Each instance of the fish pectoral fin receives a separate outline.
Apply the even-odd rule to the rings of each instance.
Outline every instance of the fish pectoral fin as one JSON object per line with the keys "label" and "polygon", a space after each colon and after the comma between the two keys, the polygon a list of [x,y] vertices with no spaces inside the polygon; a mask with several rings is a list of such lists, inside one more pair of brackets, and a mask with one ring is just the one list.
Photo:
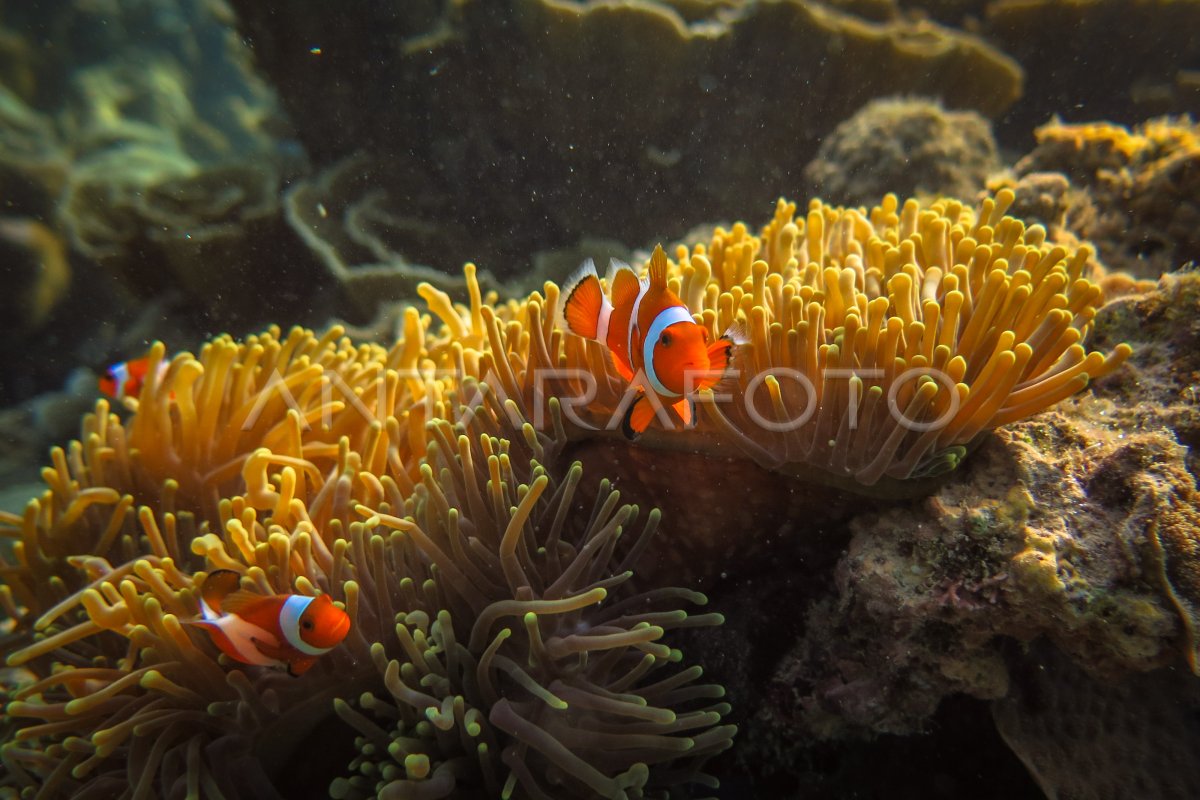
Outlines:
{"label": "fish pectoral fin", "polygon": [[735,342],[727,336],[723,336],[709,345],[707,353],[710,366],[709,372],[697,384],[697,389],[714,389],[720,386],[725,386],[736,377],[737,373],[733,368],[733,361]]}
{"label": "fish pectoral fin", "polygon": [[694,406],[693,402],[690,398],[684,397],[672,406],[682,420],[685,428],[691,428],[694,422]]}
{"label": "fish pectoral fin", "polygon": [[282,645],[269,643],[255,637],[251,637],[251,641],[257,650],[266,657],[280,661],[286,661],[289,654],[288,648]]}
{"label": "fish pectoral fin", "polygon": [[309,670],[316,662],[316,657],[308,656],[303,656],[292,659],[288,663],[287,672],[294,677],[299,677]]}
{"label": "fish pectoral fin", "polygon": [[621,428],[622,432],[628,440],[636,440],[646,429],[655,415],[655,410],[653,404],[648,398],[646,394],[642,393],[637,398],[627,409],[622,419]]}

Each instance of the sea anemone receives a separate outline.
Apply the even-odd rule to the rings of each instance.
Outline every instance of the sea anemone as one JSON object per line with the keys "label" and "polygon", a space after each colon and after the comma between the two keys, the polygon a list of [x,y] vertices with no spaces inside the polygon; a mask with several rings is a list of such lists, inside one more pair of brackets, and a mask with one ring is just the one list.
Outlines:
{"label": "sea anemone", "polygon": [[1003,215],[1014,196],[1005,189],[972,211],[956,200],[938,200],[927,207],[889,195],[871,210],[829,207],[815,200],[799,219],[794,205],[780,200],[773,220],[755,237],[741,224],[715,231],[710,244],[678,249],[674,285],[696,315],[714,334],[744,319],[751,343],[741,355],[739,380],[723,402],[712,392],[703,393],[706,421],[698,433],[728,439],[743,453],[768,468],[842,480],[848,487],[872,485],[884,477],[903,480],[951,470],[981,433],[1041,412],[1118,367],[1131,351],[1125,344],[1108,354],[1088,353],[1081,343],[1102,300],[1102,290],[1083,274],[1092,251],[1084,246],[1074,252],[1045,243],[1045,229]]}
{"label": "sea anemone", "polygon": [[[480,789],[527,797],[653,794],[678,781],[700,780],[703,761],[731,741],[717,687],[694,684],[699,670],[673,668],[681,655],[660,640],[671,628],[719,622],[718,615],[687,615],[680,606],[704,600],[698,593],[633,583],[659,515],[654,511],[638,537],[623,536],[639,514],[602,481],[592,503],[570,454],[573,441],[604,436],[626,448],[616,423],[632,392],[602,347],[555,328],[559,288],[552,282],[520,301],[483,295],[468,264],[466,305],[429,285],[419,288],[433,315],[408,308],[395,345],[353,344],[336,325],[323,334],[273,329],[238,343],[225,335],[168,361],[161,343],[151,348],[148,378],[125,423],[101,400],[76,443],[52,452],[44,492],[19,516],[0,516],[0,532],[14,539],[14,563],[0,562],[0,605],[11,618],[0,645],[12,668],[1,687],[7,695],[3,782],[54,796],[273,796],[282,762],[332,720],[358,752],[331,790],[340,796],[441,796]],[[869,211],[812,204],[803,218],[784,200],[758,237],[741,225],[715,231],[710,244],[676,248],[670,285],[714,336],[737,324],[748,330],[732,384],[701,393],[699,423],[691,430],[650,429],[642,445],[727,457],[859,488],[884,481],[900,484],[951,469],[984,431],[1042,411],[1118,366],[1130,349],[1088,354],[1082,346],[1102,293],[1084,274],[1090,252],[1047,245],[1043,230],[1003,215],[1013,195],[1004,190],[973,211],[954,201],[900,203],[893,195]],[[348,640],[302,678],[231,664],[185,622],[199,614],[196,583],[210,569],[236,569],[249,589],[331,595],[355,620]]]}
{"label": "sea anemone", "polygon": [[[735,353],[736,379],[700,395],[698,422],[690,431],[651,428],[644,445],[750,459],[763,467],[858,489],[883,482],[890,486],[953,469],[982,433],[1046,409],[1118,367],[1131,351],[1122,344],[1109,353],[1088,352],[1082,345],[1104,293],[1085,273],[1092,250],[1047,244],[1044,229],[1004,215],[1014,196],[1005,188],[973,210],[954,200],[900,202],[892,194],[870,210],[811,204],[805,216],[780,199],[774,217],[756,237],[743,225],[716,229],[708,244],[675,248],[670,284],[714,337],[740,324],[750,340]],[[433,316],[407,309],[401,338],[392,348],[350,344],[336,328],[319,339],[295,330],[283,342],[276,331],[238,345],[224,338],[205,346],[198,371],[187,356],[170,368],[225,400],[182,408],[178,423],[163,410],[171,405],[160,384],[148,396],[154,407],[135,422],[148,435],[172,437],[158,475],[175,478],[184,493],[216,497],[215,488],[239,476],[246,453],[261,445],[277,457],[304,458],[326,471],[341,436],[348,435],[375,475],[387,471],[405,490],[424,451],[424,423],[478,407],[487,395],[494,420],[512,438],[536,438],[551,463],[569,440],[618,435],[620,415],[633,393],[603,348],[554,326],[560,288],[552,282],[520,301],[482,296],[473,265],[467,265],[465,306],[427,283],[418,288]]]}
{"label": "sea anemone", "polygon": [[[639,797],[683,781],[708,780],[696,771],[705,758],[729,746],[734,728],[717,725],[728,709],[719,686],[694,683],[699,667],[657,674],[681,654],[659,641],[667,629],[720,623],[719,614],[687,615],[681,604],[704,602],[703,595],[684,589],[626,590],[636,561],[658,524],[653,513],[637,538],[615,562],[622,534],[639,514],[636,506],[618,506],[618,493],[603,485],[591,509],[580,508],[574,494],[583,472],[576,463],[555,490],[540,464],[518,479],[494,438],[475,450],[463,434],[452,451],[435,447],[408,521],[359,506],[368,529],[389,536],[397,560],[407,565],[399,587],[406,609],[395,616],[396,658],[380,642],[371,645],[371,657],[389,692],[382,699],[367,692],[359,702],[367,717],[344,704],[337,711],[361,733],[355,776],[334,785],[336,797],[401,797],[425,779],[451,790],[462,779],[493,796],[510,796],[516,784],[527,797]],[[586,511],[586,526],[570,523],[572,511]],[[497,756],[512,771],[502,781]],[[440,422],[441,435],[450,438],[451,426]],[[473,469],[472,464],[487,458],[488,469]]]}
{"label": "sea anemone", "polygon": [[[194,357],[182,353],[144,387],[131,420],[123,424],[103,400],[85,420],[82,440],[53,452],[43,495],[3,522],[15,541],[15,564],[4,564],[0,601],[16,624],[2,644],[10,666],[28,669],[31,680],[5,686],[10,738],[0,749],[6,784],[54,796],[277,797],[282,764],[303,751],[339,749],[308,738],[337,718],[340,739],[360,737],[351,775],[333,783],[335,794],[440,797],[501,787],[513,796],[650,796],[682,781],[705,780],[700,766],[732,739],[718,687],[695,683],[700,671],[675,667],[681,654],[660,641],[671,628],[719,623],[719,614],[688,615],[681,607],[705,598],[683,589],[634,589],[631,573],[659,518],[653,512],[637,537],[621,537],[639,514],[602,482],[593,508],[580,504],[581,469],[573,465],[556,480],[542,463],[554,459],[555,439],[509,423],[515,404],[478,385],[478,402],[451,408],[452,394],[442,394],[430,412],[387,359],[407,364],[404,341],[391,350],[352,346],[335,328],[322,338],[298,329],[282,340],[276,330],[239,344],[221,336]],[[200,612],[195,586],[208,569],[237,569],[246,587],[265,593],[329,593],[355,622],[348,640],[302,678],[232,664],[186,623]]]}

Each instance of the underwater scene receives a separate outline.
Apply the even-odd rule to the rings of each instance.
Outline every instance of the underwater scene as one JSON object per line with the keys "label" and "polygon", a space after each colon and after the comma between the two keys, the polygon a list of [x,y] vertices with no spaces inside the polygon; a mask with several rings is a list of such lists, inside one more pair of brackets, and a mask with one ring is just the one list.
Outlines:
{"label": "underwater scene", "polygon": [[0,781],[0,800],[260,800],[680,798],[842,800],[1195,800],[1200,794],[1200,129],[1200,0],[0,0]]}

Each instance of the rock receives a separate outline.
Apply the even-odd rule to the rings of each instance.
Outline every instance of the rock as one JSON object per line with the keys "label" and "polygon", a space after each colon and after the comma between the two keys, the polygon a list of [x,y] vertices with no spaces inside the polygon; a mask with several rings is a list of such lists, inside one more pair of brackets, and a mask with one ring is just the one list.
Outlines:
{"label": "rock", "polygon": [[868,205],[891,190],[905,196],[918,194],[972,198],[983,189],[988,175],[1000,168],[997,150],[989,122],[976,112],[948,112],[938,103],[920,99],[894,98],[873,101],[841,124],[822,143],[816,157],[803,171],[815,194],[834,203],[849,205]]}

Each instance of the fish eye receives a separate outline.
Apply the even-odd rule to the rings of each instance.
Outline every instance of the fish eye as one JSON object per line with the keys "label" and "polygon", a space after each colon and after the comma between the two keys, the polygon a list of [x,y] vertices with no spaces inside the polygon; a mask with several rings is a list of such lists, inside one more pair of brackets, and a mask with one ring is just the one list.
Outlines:
{"label": "fish eye", "polygon": [[310,620],[305,620],[301,622],[301,627],[306,630],[311,630],[313,627],[313,622]]}
{"label": "fish eye", "polygon": [[672,341],[672,335],[668,332],[664,331],[661,335],[660,340],[660,344],[665,347],[670,345]]}

